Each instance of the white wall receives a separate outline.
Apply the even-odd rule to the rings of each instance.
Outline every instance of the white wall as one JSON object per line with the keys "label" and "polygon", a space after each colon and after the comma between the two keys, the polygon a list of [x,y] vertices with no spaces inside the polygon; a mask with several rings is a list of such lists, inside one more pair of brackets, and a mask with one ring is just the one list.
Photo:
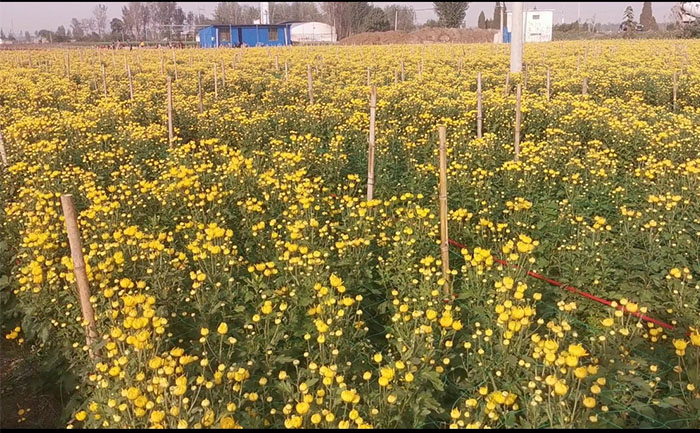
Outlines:
{"label": "white wall", "polygon": [[[523,12],[524,29],[525,37],[523,41],[527,43],[536,42],[546,42],[552,40],[553,11],[549,10],[532,10]],[[507,27],[510,32],[512,29],[512,14],[509,10],[507,13]]]}
{"label": "white wall", "polygon": [[304,23],[295,23],[291,25],[291,38],[292,42],[336,42],[337,38],[334,26],[319,22],[306,22]]}

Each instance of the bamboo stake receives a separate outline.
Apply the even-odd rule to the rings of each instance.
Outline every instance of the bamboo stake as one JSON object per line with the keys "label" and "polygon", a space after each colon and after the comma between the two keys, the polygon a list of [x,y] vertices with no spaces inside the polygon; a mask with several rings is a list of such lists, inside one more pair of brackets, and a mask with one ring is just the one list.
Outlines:
{"label": "bamboo stake", "polygon": [[550,73],[550,69],[551,68],[547,67],[546,76],[546,96],[548,103],[550,100],[551,78]]}
{"label": "bamboo stake", "polygon": [[439,126],[439,197],[440,219],[441,255],[443,277],[445,281],[443,289],[445,295],[449,296],[450,292],[449,279],[450,275],[449,266],[448,224],[447,217],[447,174],[446,151],[446,130],[445,126]]}
{"label": "bamboo stake", "polygon": [[309,103],[312,104],[314,103],[313,92],[312,74],[311,65],[307,65],[307,73],[308,85]]}
{"label": "bamboo stake", "polygon": [[198,73],[198,87],[199,113],[201,114],[203,111],[203,104],[202,85],[201,70],[199,70]]}
{"label": "bamboo stake", "polygon": [[162,53],[161,54],[160,74],[164,74],[164,57]]}
{"label": "bamboo stake", "polygon": [[108,93],[106,77],[105,67],[104,63],[101,63],[102,78],[103,82],[103,86],[104,94],[105,98],[108,97]]}
{"label": "bamboo stake", "polygon": [[173,49],[171,50],[172,54],[174,70],[174,77],[176,81],[178,78],[177,66],[175,50]]}
{"label": "bamboo stake", "polygon": [[399,73],[399,71],[397,70],[395,70],[394,84],[397,85],[398,85]]}
{"label": "bamboo stake", "polygon": [[193,57],[191,52],[190,51],[189,58],[189,66],[192,67],[193,63]]}
{"label": "bamboo stake", "polygon": [[505,96],[508,96],[510,87],[510,71],[508,71],[506,75],[505,86],[505,90],[504,92]]}
{"label": "bamboo stake", "polygon": [[516,93],[516,99],[515,122],[514,141],[515,157],[515,161],[519,160],[520,147],[521,111],[521,85],[518,83]]}
{"label": "bamboo stake", "polygon": [[[82,250],[82,246],[72,194],[65,194],[61,196],[61,203],[64,216],[73,265],[83,319],[87,322],[86,331],[86,341],[88,345],[92,345],[97,339],[97,334],[93,308],[90,302],[90,293],[86,271],[86,267]],[[90,350],[90,357],[94,357],[94,353]]]}
{"label": "bamboo stake", "polygon": [[582,83],[582,95],[587,95],[588,85],[587,81],[587,77],[584,77]]}
{"label": "bamboo stake", "polygon": [[70,78],[70,56],[67,52],[66,54],[66,76],[69,80]]}
{"label": "bamboo stake", "polygon": [[129,65],[127,65],[127,69],[128,75],[129,84],[130,100],[133,100],[134,98],[133,83],[132,77],[131,70]]}
{"label": "bamboo stake", "polygon": [[524,64],[523,67],[523,88],[524,90],[527,89],[528,75],[528,68],[527,64]]}
{"label": "bamboo stake", "polygon": [[167,101],[168,127],[169,145],[172,146],[174,140],[173,121],[173,112],[172,89],[172,81],[170,76],[168,74],[167,81]]}
{"label": "bamboo stake", "polygon": [[112,54],[113,68],[114,69],[116,69],[116,63],[114,51],[112,51],[111,56]]}
{"label": "bamboo stake", "polygon": [[1,131],[0,133],[0,159],[2,162],[3,166],[7,167],[9,165],[8,163],[6,151],[4,144],[4,140],[3,139]]}
{"label": "bamboo stake", "polygon": [[371,76],[370,69],[368,66],[367,71],[367,85],[370,86],[371,84]]}
{"label": "bamboo stake", "polygon": [[225,65],[222,59],[221,63],[221,67],[222,83],[222,90],[226,88],[226,82]]}
{"label": "bamboo stake", "polygon": [[285,59],[285,81],[288,81],[289,77],[288,70],[288,63]]}
{"label": "bamboo stake", "polygon": [[374,183],[374,165],[375,143],[375,131],[376,109],[376,86],[371,86],[370,107],[370,116],[369,135],[368,158],[368,170],[367,193],[367,201],[371,201],[373,199]]}
{"label": "bamboo stake", "polygon": [[275,68],[278,73],[279,71],[279,56],[277,55],[275,55]]}
{"label": "bamboo stake", "polygon": [[481,72],[479,71],[477,75],[477,137],[480,138],[482,137],[482,124],[483,120],[482,103],[482,91]]}
{"label": "bamboo stake", "polygon": [[213,64],[214,84],[215,94],[215,98],[218,99],[218,84],[217,71],[217,67],[216,63]]}
{"label": "bamboo stake", "polygon": [[677,108],[677,90],[678,86],[677,79],[677,73],[678,72],[674,71],[673,78],[673,111],[675,112]]}
{"label": "bamboo stake", "polygon": [[404,61],[402,57],[400,66],[401,70],[401,81],[404,82],[405,80],[404,65]]}

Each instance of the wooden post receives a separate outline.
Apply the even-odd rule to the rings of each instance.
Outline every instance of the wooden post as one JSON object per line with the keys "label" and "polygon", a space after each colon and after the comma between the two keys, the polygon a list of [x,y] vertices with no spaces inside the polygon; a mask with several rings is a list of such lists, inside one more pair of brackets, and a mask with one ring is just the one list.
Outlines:
{"label": "wooden post", "polygon": [[128,75],[129,84],[130,100],[133,100],[134,98],[133,83],[131,71],[129,65],[127,65],[127,69]]}
{"label": "wooden post", "polygon": [[217,67],[216,63],[213,64],[214,84],[215,94],[215,98],[218,99],[218,84],[217,71]]}
{"label": "wooden post", "polygon": [[103,86],[104,94],[105,98],[108,97],[108,93],[106,77],[105,67],[104,63],[101,63],[102,78],[103,82]]}
{"label": "wooden post", "polygon": [[[83,319],[87,324],[86,343],[91,346],[97,339],[97,334],[93,308],[90,302],[90,293],[83,254],[82,250],[82,246],[72,194],[65,194],[61,196],[61,203],[64,216],[73,265]],[[94,357],[93,352],[90,350],[90,356]]]}
{"label": "wooden post", "polygon": [[176,50],[172,49],[172,54],[174,70],[174,77],[176,81],[178,78],[177,65],[176,60],[176,56],[175,51]]}
{"label": "wooden post", "polygon": [[308,85],[309,103],[312,104],[314,103],[313,92],[313,88],[312,75],[311,64],[307,65],[307,73]]}
{"label": "wooden post", "polygon": [[8,163],[6,151],[4,144],[4,140],[3,139],[1,131],[0,133],[0,159],[3,165],[3,166],[7,167],[9,165]]}
{"label": "wooden post", "polygon": [[673,111],[675,112],[677,108],[677,91],[678,87],[677,76],[677,71],[674,71],[673,76]]}
{"label": "wooden post", "polygon": [[482,137],[482,123],[483,119],[482,104],[482,91],[481,72],[479,71],[477,75],[477,137],[480,138]]}
{"label": "wooden post", "polygon": [[172,86],[172,81],[170,75],[167,78],[167,97],[168,123],[168,127],[169,145],[172,146],[174,138],[173,125],[173,115]]}
{"label": "wooden post", "polygon": [[198,89],[199,113],[201,114],[203,111],[203,104],[202,85],[201,70],[199,70],[198,73]]}
{"label": "wooden post", "polygon": [[221,62],[221,66],[222,84],[222,90],[226,88],[226,82],[225,65],[222,58]]}
{"label": "wooden post", "polygon": [[439,198],[440,222],[441,254],[442,267],[443,277],[445,281],[443,288],[444,293],[447,297],[450,293],[449,279],[450,275],[449,266],[448,224],[447,215],[447,174],[446,151],[446,130],[445,126],[439,126]]}
{"label": "wooden post", "polygon": [[509,84],[510,78],[510,71],[508,71],[506,75],[504,96],[508,96],[509,95],[510,83]]}
{"label": "wooden post", "polygon": [[376,108],[376,86],[371,86],[370,107],[370,116],[369,135],[368,158],[368,169],[367,192],[367,201],[371,201],[373,199],[374,181],[374,165],[375,143],[375,130]]}
{"label": "wooden post", "polygon": [[518,83],[516,93],[516,99],[514,135],[515,162],[519,160],[520,144],[520,134],[521,110],[521,85]]}
{"label": "wooden post", "polygon": [[587,95],[587,89],[588,85],[587,81],[587,77],[584,77],[582,83],[582,95]]}
{"label": "wooden post", "polygon": [[546,97],[548,102],[550,101],[551,81],[550,71],[550,67],[548,65],[546,73]]}
{"label": "wooden post", "polygon": [[288,81],[289,76],[288,73],[288,63],[285,59],[285,81]]}

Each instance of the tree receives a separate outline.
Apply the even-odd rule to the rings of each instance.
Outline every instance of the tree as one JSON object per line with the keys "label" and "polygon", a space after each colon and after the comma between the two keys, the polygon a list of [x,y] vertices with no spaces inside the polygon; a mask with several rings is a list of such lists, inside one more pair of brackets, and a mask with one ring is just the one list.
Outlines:
{"label": "tree", "polygon": [[81,21],[76,18],[72,18],[70,26],[73,34],[73,37],[77,40],[84,38],[84,31],[82,26]]}
{"label": "tree", "polygon": [[123,39],[123,35],[125,28],[123,21],[118,18],[113,18],[110,23],[110,29],[113,37],[117,37],[121,35]]}
{"label": "tree", "polygon": [[103,4],[98,4],[93,10],[93,14],[96,26],[96,30],[101,38],[104,34],[107,27],[107,6]]}
{"label": "tree", "polygon": [[[390,5],[383,9],[390,24],[390,29],[394,29],[408,31],[415,29],[415,11],[412,6]],[[396,22],[398,16],[398,26]]]}
{"label": "tree", "polygon": [[318,21],[324,19],[314,2],[270,2],[269,6],[270,20],[272,23],[289,21]]}
{"label": "tree", "polygon": [[484,12],[483,13],[483,9],[478,17],[477,27],[480,29],[486,29],[486,20]]}
{"label": "tree", "polygon": [[346,37],[361,31],[365,23],[365,19],[369,12],[372,8],[368,2],[323,2],[322,8],[326,14],[331,25],[335,26],[338,40]]}
{"label": "tree", "polygon": [[390,29],[390,25],[384,10],[378,7],[374,7],[367,13],[363,27],[363,30],[371,32],[380,31],[387,31]]}
{"label": "tree", "polygon": [[434,2],[435,10],[438,16],[440,25],[451,28],[460,28],[466,16],[466,12],[469,6],[469,2]]}
{"label": "tree", "polygon": [[31,36],[29,32],[27,31],[25,31],[24,38],[25,41],[27,42],[31,41]]}
{"label": "tree", "polygon": [[218,23],[227,24],[252,24],[254,19],[260,19],[260,13],[258,8],[246,5],[241,5],[236,2],[219,2],[214,12],[214,21]]}
{"label": "tree", "polygon": [[128,4],[122,8],[122,20],[124,24],[126,33],[127,33],[133,38],[138,39],[145,38],[146,32],[146,27],[150,20],[149,9],[147,5],[141,2],[128,2]]}
{"label": "tree", "polygon": [[635,29],[636,23],[634,20],[634,14],[632,6],[627,6],[623,15],[623,21],[620,28],[624,31],[632,31]]}
{"label": "tree", "polygon": [[62,25],[61,24],[53,34],[53,41],[56,42],[64,42],[68,40],[68,35],[64,26]]}
{"label": "tree", "polygon": [[[500,30],[505,23],[507,16],[506,11],[507,13],[505,2],[495,2],[494,13],[492,21],[493,23],[493,28]],[[503,16],[504,22],[502,26],[501,21],[501,8],[503,11]]]}
{"label": "tree", "polygon": [[640,24],[643,26],[644,30],[649,30],[656,31],[659,29],[656,21],[653,15],[652,10],[651,2],[644,2],[640,16]]}

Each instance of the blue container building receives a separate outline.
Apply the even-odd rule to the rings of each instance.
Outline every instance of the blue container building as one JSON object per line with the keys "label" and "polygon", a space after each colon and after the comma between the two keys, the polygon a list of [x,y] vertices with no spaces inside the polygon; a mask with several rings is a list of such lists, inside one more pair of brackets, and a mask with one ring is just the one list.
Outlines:
{"label": "blue container building", "polygon": [[255,24],[251,25],[214,25],[203,28],[198,32],[200,47],[205,48],[249,46],[278,46],[291,45],[291,24]]}

